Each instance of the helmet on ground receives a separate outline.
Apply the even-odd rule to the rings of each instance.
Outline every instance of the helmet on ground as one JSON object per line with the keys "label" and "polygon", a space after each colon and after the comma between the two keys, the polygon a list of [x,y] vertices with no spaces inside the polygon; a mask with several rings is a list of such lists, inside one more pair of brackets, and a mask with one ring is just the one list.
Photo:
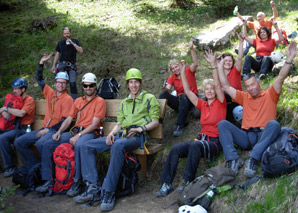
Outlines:
{"label": "helmet on ground", "polygon": [[86,82],[97,83],[97,79],[95,75],[92,73],[86,73],[82,78],[82,82]]}
{"label": "helmet on ground", "polygon": [[238,106],[233,109],[233,114],[234,120],[238,122],[242,120],[243,111],[243,107],[242,106]]}
{"label": "helmet on ground", "polygon": [[207,213],[207,211],[200,205],[192,206],[186,205],[182,205],[184,206],[179,207],[178,211],[180,212],[178,213]]}
{"label": "helmet on ground", "polygon": [[130,80],[131,79],[138,79],[142,81],[142,75],[139,69],[133,68],[132,68],[128,70],[126,74],[126,81]]}
{"label": "helmet on ground", "polygon": [[65,72],[60,72],[56,74],[55,79],[55,80],[58,79],[64,79],[68,81],[69,81],[69,77],[67,73]]}
{"label": "helmet on ground", "polygon": [[23,88],[21,87],[27,88],[28,86],[28,84],[26,80],[22,78],[18,78],[13,81],[11,86],[13,87],[11,88]]}
{"label": "helmet on ground", "polygon": [[279,52],[272,52],[270,56],[271,59],[273,63],[277,63],[281,62],[281,61],[284,57],[284,55]]}

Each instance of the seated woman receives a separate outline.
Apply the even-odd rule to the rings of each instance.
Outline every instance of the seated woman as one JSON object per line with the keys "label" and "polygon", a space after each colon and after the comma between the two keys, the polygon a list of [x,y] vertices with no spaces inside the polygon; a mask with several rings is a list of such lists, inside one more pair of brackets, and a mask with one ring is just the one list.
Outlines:
{"label": "seated woman", "polygon": [[[184,92],[182,84],[180,72],[182,67],[182,65],[178,60],[174,59],[169,61],[168,68],[172,74],[168,77],[167,83],[164,87],[164,92],[160,94],[159,99],[168,99],[168,105],[173,109],[178,112],[178,116],[177,125],[173,133],[174,136],[179,136],[183,133],[183,129],[186,125],[186,122],[188,111],[194,107]],[[196,69],[198,65],[197,60],[198,60],[192,42],[190,42],[189,45],[192,57],[193,63],[188,67],[187,67],[185,72],[187,80],[190,86],[190,90],[195,94],[198,94],[197,85],[196,81],[195,76]],[[173,85],[177,93],[177,97],[169,93],[172,89]],[[201,113],[197,110],[194,110],[193,117],[199,117]]]}
{"label": "seated woman", "polygon": [[[234,58],[232,54],[227,52],[220,55],[218,58],[223,58],[224,60],[224,73],[225,73],[230,84],[230,85],[238,90],[242,91],[241,76],[242,63],[243,51],[243,43],[244,39],[243,35],[239,34],[236,35],[238,35],[239,43],[239,49],[237,61],[235,62]],[[237,123],[239,121],[238,116],[236,119],[233,115],[233,112],[234,108],[238,106],[238,104],[232,101],[232,100],[228,94],[225,94],[225,96],[227,104],[227,111],[226,120],[227,120],[233,123]],[[213,63],[213,61],[208,61],[211,65],[211,69],[213,68],[211,64]]]}
{"label": "seated woman", "polygon": [[279,44],[283,39],[281,32],[278,27],[277,22],[273,19],[272,23],[278,33],[278,38],[272,39],[271,37],[271,33],[269,29],[265,27],[261,27],[259,31],[258,30],[258,35],[259,39],[254,39],[247,37],[246,22],[244,25],[244,39],[251,44],[253,44],[256,48],[256,58],[253,58],[250,54],[245,57],[243,69],[243,74],[249,74],[252,68],[255,72],[260,72],[259,79],[263,79],[267,77],[267,73],[272,69],[273,63],[269,56],[274,50],[275,46]]}
{"label": "seated woman", "polygon": [[200,121],[202,129],[194,141],[189,141],[174,145],[171,149],[166,161],[161,177],[162,185],[160,189],[156,194],[158,196],[166,196],[174,190],[172,184],[176,171],[179,158],[187,158],[186,166],[183,177],[184,181],[183,185],[179,187],[178,192],[182,192],[185,187],[192,181],[194,180],[199,162],[202,157],[209,159],[219,154],[222,149],[219,141],[218,126],[217,128],[218,122],[226,118],[226,102],[224,94],[219,82],[216,65],[215,63],[216,57],[212,53],[212,51],[208,51],[205,58],[211,62],[213,77],[213,79],[206,79],[203,83],[204,91],[207,101],[204,101],[199,98],[191,91],[185,76],[185,65],[182,67],[181,76],[185,93],[193,105],[201,111],[201,117]]}

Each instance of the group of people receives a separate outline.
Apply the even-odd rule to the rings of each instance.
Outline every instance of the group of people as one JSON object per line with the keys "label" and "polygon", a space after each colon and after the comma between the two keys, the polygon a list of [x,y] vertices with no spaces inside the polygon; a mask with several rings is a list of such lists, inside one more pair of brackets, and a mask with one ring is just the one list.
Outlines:
{"label": "group of people", "polygon": [[[142,89],[143,79],[141,71],[135,68],[129,69],[126,74],[126,84],[129,94],[120,104],[117,119],[117,123],[109,134],[104,137],[99,137],[98,132],[106,113],[106,105],[104,99],[96,95],[97,77],[92,73],[87,73],[83,75],[81,82],[84,92],[82,97],[77,98],[76,79],[76,52],[84,52],[77,39],[70,39],[70,28],[63,28],[64,39],[58,43],[52,69],[55,74],[55,89],[45,83],[43,76],[44,63],[51,58],[52,54],[46,54],[40,59],[36,74],[36,80],[46,101],[46,110],[42,129],[26,133],[26,127],[34,122],[35,106],[34,99],[27,94],[28,82],[21,77],[12,82],[13,93],[23,98],[24,105],[20,110],[7,106],[0,108],[0,117],[8,118],[12,115],[21,118],[19,124],[12,130],[5,131],[0,133],[0,150],[5,170],[4,177],[10,177],[16,169],[12,155],[12,143],[28,168],[33,167],[36,163],[41,163],[41,173],[44,183],[35,190],[40,193],[45,193],[53,186],[55,174],[53,155],[55,148],[62,143],[69,143],[73,145],[75,150],[75,172],[74,181],[67,193],[76,203],[83,203],[91,200],[100,194],[100,190],[95,154],[110,150],[111,154],[109,168],[102,184],[101,211],[111,211],[115,204],[115,193],[126,152],[138,149],[143,141],[149,138],[148,132],[157,127],[159,123],[160,108],[156,97]],[[231,53],[225,53],[217,56],[211,50],[205,51],[205,58],[210,65],[213,78],[204,80],[203,84],[204,98],[199,98],[195,74],[198,64],[198,60],[192,41],[189,45],[193,63],[187,67],[185,61],[171,60],[168,65],[171,75],[168,79],[160,98],[168,98],[168,105],[178,112],[178,119],[173,135],[180,136],[187,123],[187,115],[190,110],[196,117],[200,117],[201,130],[194,140],[183,142],[175,145],[171,148],[160,178],[163,185],[155,195],[164,197],[174,190],[172,185],[178,164],[179,158],[187,158],[183,177],[184,183],[179,187],[178,192],[182,191],[189,183],[195,179],[197,168],[201,158],[209,160],[217,155],[223,150],[228,166],[237,175],[244,162],[239,156],[234,144],[244,149],[251,150],[244,171],[245,176],[252,177],[256,174],[256,162],[260,160],[263,152],[275,139],[280,134],[280,124],[276,121],[277,103],[282,90],[283,83],[288,74],[291,65],[297,53],[295,41],[291,43],[287,50],[287,57],[286,62],[272,86],[266,90],[262,90],[260,79],[264,73],[262,66],[268,67],[266,55],[279,40],[270,40],[270,30],[261,27],[258,34],[259,38],[253,39],[246,37],[246,21],[244,20],[244,34],[238,34],[239,42],[238,58],[236,62]],[[250,55],[244,60],[243,73],[243,83],[247,92],[242,91],[241,75],[244,39],[257,48],[257,56],[256,63]],[[241,129],[234,124],[241,119],[233,117],[233,111],[240,104],[243,108]],[[260,76],[248,72],[250,66],[254,69],[260,68]],[[31,149],[32,144],[36,145],[40,158]],[[67,94],[67,87],[70,83],[71,96]],[[278,32],[277,23],[273,20],[272,24]],[[177,94],[170,94],[173,86]],[[61,69],[64,65],[67,69]]]}

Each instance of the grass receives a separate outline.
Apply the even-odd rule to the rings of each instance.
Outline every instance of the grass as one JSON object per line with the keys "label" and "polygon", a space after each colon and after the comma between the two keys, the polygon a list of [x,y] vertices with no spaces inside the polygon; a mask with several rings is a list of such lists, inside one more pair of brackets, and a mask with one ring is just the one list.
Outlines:
{"label": "grass", "polygon": [[[42,94],[35,81],[35,74],[37,63],[44,52],[54,52],[57,43],[61,38],[61,31],[64,26],[72,27],[73,38],[78,38],[85,52],[77,56],[79,74],[77,80],[80,93],[81,91],[80,79],[85,72],[93,72],[100,78],[114,76],[122,86],[120,95],[122,99],[126,94],[125,83],[125,71],[132,67],[140,68],[144,77],[144,89],[158,96],[163,80],[168,77],[167,64],[171,58],[183,59],[191,64],[191,57],[188,51],[188,43],[194,35],[205,30],[211,30],[221,25],[230,18],[218,20],[214,15],[214,11],[198,1],[196,6],[189,10],[184,10],[170,7],[172,0],[143,0],[139,1],[131,0],[71,0],[42,0],[2,0],[10,6],[10,10],[1,12],[0,28],[0,38],[2,42],[2,50],[0,54],[0,105],[4,102],[5,95],[11,91],[10,84],[15,77],[25,77],[29,83],[28,93],[35,98],[41,98]],[[234,190],[216,199],[212,207],[219,212],[295,212],[297,205],[297,182],[298,176],[297,172],[290,176],[284,176],[278,179],[261,181],[246,191]],[[284,126],[286,125],[298,129],[298,113],[297,72],[287,79],[283,87],[283,93],[278,104],[278,120]],[[297,30],[298,22],[298,0],[292,0],[286,1],[276,0],[279,16],[277,20],[279,24],[288,34]],[[54,15],[58,26],[56,28],[39,31],[35,34],[28,33],[29,24],[35,19],[43,18]],[[256,11],[263,10],[269,17],[272,12],[267,1],[261,0],[246,7],[239,5],[239,11],[243,14],[256,15]],[[199,61],[199,66],[196,76],[200,89],[203,79],[212,77],[202,51],[197,50]],[[44,72],[45,80],[49,85],[53,85],[53,74],[49,72],[52,63],[47,63]],[[219,52],[234,52],[234,47],[238,46],[237,41],[231,41],[231,46]],[[167,124],[175,122],[175,115],[167,113],[166,120]],[[188,128],[184,135],[187,140],[195,137],[194,133]],[[263,81],[263,88],[268,88],[273,82],[273,78]],[[172,144],[179,143],[181,139],[176,138],[166,144],[168,149]],[[224,161],[224,156],[220,155],[215,161]],[[239,181],[244,183],[245,179],[242,176]],[[297,68],[298,62],[298,57],[294,61]],[[281,53],[285,53],[286,49],[281,49]],[[211,166],[215,163],[209,163],[207,167]]]}

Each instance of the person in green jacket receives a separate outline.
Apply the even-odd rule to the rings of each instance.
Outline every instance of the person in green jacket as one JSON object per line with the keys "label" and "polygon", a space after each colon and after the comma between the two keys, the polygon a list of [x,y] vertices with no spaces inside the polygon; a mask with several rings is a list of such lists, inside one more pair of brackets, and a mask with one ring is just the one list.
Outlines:
{"label": "person in green jacket", "polygon": [[108,171],[102,186],[103,192],[103,196],[101,202],[101,211],[109,211],[114,208],[115,200],[115,193],[125,156],[125,152],[132,151],[143,146],[150,135],[146,133],[157,127],[159,123],[160,107],[158,102],[154,95],[148,93],[141,89],[142,85],[142,75],[139,69],[131,68],[126,72],[126,82],[130,94],[121,102],[117,116],[117,123],[112,130],[106,137],[102,137],[86,141],[82,147],[80,153],[80,162],[75,163],[81,163],[81,171],[75,171],[77,172],[81,172],[83,179],[87,186],[86,191],[79,195],[82,187],[80,180],[76,180],[67,194],[70,196],[75,196],[74,201],[78,203],[86,202],[94,199],[94,197],[100,189],[98,185],[98,174],[97,174],[95,153],[100,153],[110,149],[111,156]]}

